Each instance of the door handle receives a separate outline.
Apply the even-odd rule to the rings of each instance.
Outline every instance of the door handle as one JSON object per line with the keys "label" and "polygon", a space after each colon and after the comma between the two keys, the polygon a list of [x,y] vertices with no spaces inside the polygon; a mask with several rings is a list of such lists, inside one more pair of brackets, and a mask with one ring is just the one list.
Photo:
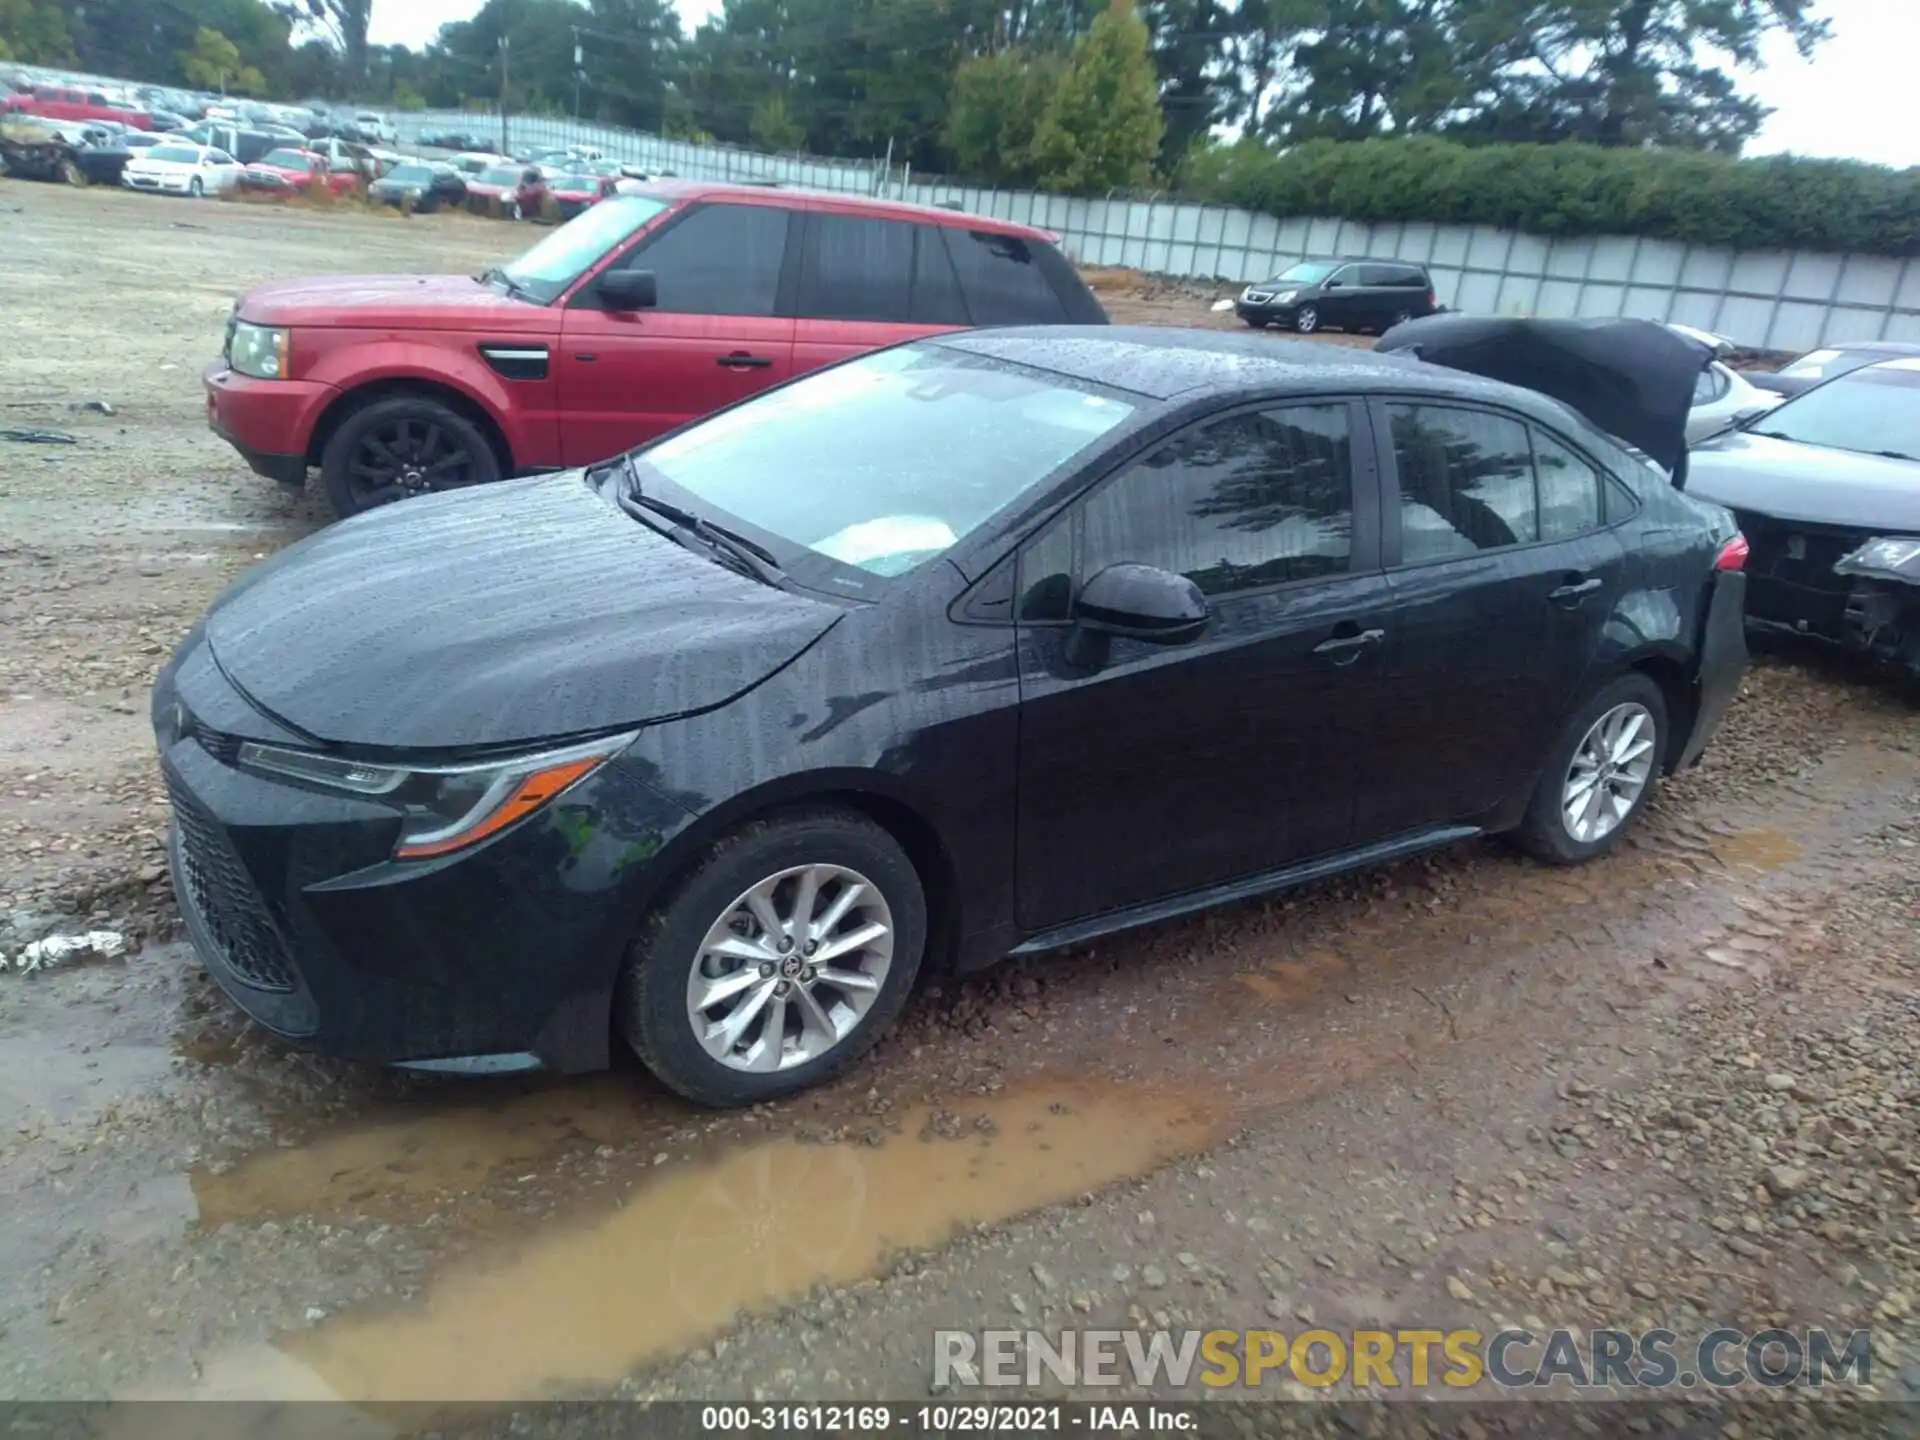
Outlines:
{"label": "door handle", "polygon": [[1589,577],[1577,580],[1570,580],[1549,592],[1548,600],[1561,605],[1577,605],[1582,598],[1601,589],[1604,582],[1598,577]]}
{"label": "door handle", "polygon": [[736,351],[716,358],[716,363],[723,368],[734,369],[750,369],[769,368],[773,363],[772,358],[756,356],[744,351]]}
{"label": "door handle", "polygon": [[1362,653],[1383,643],[1385,632],[1376,628],[1351,634],[1334,636],[1313,647],[1313,654],[1333,659],[1336,664],[1348,664],[1358,659]]}
{"label": "door handle", "polygon": [[597,353],[589,352],[576,352],[576,361],[585,364],[596,363],[598,358]]}

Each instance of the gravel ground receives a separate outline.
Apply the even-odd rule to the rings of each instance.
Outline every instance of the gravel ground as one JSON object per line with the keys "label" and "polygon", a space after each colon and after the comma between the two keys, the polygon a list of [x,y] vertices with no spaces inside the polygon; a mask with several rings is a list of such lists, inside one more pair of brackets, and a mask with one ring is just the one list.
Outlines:
{"label": "gravel ground", "polygon": [[[1628,848],[1578,872],[1547,872],[1493,844],[1473,845],[925,991],[867,1066],[824,1092],[727,1118],[688,1111],[632,1070],[571,1082],[429,1082],[298,1056],[239,1024],[182,947],[158,863],[166,807],[150,762],[143,696],[159,661],[231,575],[322,522],[319,505],[254,478],[203,426],[197,382],[235,290],[258,278],[328,269],[474,269],[525,237],[463,216],[383,220],[0,183],[0,303],[21,342],[0,353],[1,423],[66,429],[76,446],[0,446],[0,952],[67,926],[126,932],[130,956],[0,979],[0,1272],[0,1394],[12,1398],[163,1394],[531,1399],[539,1396],[928,1397],[934,1328],[1436,1326],[1871,1327],[1875,1398],[1918,1400],[1920,972],[1920,730],[1911,704],[1814,656],[1763,660],[1701,768],[1664,786]],[[1216,324],[1208,290],[1096,275],[1116,319]],[[1774,1433],[1799,1413],[1775,1405],[1743,1433]]]}

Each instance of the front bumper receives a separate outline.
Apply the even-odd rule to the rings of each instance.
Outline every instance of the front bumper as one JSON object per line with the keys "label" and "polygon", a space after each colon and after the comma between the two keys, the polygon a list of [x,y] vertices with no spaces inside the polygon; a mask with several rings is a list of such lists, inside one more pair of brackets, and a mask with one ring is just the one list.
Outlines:
{"label": "front bumper", "polygon": [[1235,300],[1235,313],[1242,321],[1255,320],[1271,323],[1291,323],[1300,307],[1298,302],[1281,303],[1270,300],[1262,302],[1250,301],[1243,296]]}
{"label": "front bumper", "polygon": [[1736,695],[1749,661],[1746,639],[1745,608],[1747,577],[1739,571],[1716,572],[1703,630],[1698,673],[1699,695],[1692,728],[1673,768],[1678,771],[1696,765]]}
{"label": "front bumper", "polygon": [[152,193],[186,195],[190,188],[190,180],[184,177],[159,177],[138,174],[130,175],[123,172],[122,183],[127,188]]}
{"label": "front bumper", "polygon": [[[664,835],[684,824],[687,814],[614,761],[539,813],[468,851],[434,861],[402,863],[391,860],[399,816],[387,805],[286,783],[238,768],[241,735],[276,729],[225,681],[197,634],[155,685],[154,710],[161,768],[175,815],[170,840],[175,893],[193,945],[209,974],[242,1010],[272,1032],[301,1046],[349,1059],[437,1068],[508,1068],[504,1056],[571,1074],[608,1064],[612,992],[636,919],[636,895]],[[193,717],[184,733],[176,729],[181,710]]]}
{"label": "front bumper", "polygon": [[218,360],[202,371],[209,427],[236,450],[256,473],[283,484],[300,485],[306,477],[308,444],[320,415],[338,393],[333,386],[293,380],[262,380],[242,375]]}

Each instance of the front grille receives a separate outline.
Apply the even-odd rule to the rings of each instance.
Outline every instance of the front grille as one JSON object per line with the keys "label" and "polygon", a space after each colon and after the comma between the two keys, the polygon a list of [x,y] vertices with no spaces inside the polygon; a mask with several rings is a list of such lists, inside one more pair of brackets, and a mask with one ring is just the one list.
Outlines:
{"label": "front grille", "polygon": [[1833,565],[1865,541],[1865,533],[1836,527],[1802,524],[1735,509],[1734,516],[1751,549],[1744,568],[1755,586],[1771,584],[1800,592],[1815,603],[1816,615],[1806,614],[1806,600],[1791,603],[1793,613],[1773,614],[1764,589],[1749,592],[1749,612],[1763,619],[1826,621],[1837,616],[1852,585],[1850,578],[1834,574]]}
{"label": "front grille", "polygon": [[263,991],[290,992],[296,989],[292,960],[255,883],[221,827],[170,773],[167,782],[173,813],[180,832],[183,899],[193,906],[219,953],[213,957],[243,983]]}

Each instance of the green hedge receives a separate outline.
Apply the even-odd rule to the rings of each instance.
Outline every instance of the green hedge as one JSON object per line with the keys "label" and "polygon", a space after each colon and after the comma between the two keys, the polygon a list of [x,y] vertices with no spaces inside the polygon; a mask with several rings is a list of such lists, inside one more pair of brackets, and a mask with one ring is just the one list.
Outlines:
{"label": "green hedge", "polygon": [[1741,159],[1699,152],[1606,149],[1582,144],[1472,146],[1426,137],[1349,142],[1311,141],[1279,153],[1250,142],[1200,151],[1189,160],[1180,187],[1187,196],[1283,216],[1327,216],[1367,222],[1426,222],[1498,226],[1542,236],[1621,234],[1732,248],[1849,251],[1903,257],[1920,252],[1920,167],[1899,170],[1856,162],[1788,157]]}

